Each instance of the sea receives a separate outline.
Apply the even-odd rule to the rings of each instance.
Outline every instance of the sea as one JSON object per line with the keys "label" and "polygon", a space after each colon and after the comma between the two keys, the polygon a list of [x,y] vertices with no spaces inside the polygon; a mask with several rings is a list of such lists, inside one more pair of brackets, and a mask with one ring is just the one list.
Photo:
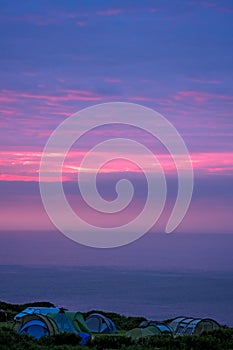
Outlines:
{"label": "sea", "polygon": [[[195,237],[179,236],[173,238],[169,245],[165,238],[161,236],[151,252],[151,242],[149,238],[130,246],[109,250],[98,250],[79,246],[79,251],[76,243],[72,243],[67,239],[60,237],[62,243],[58,251],[51,233],[49,244],[43,247],[44,235],[33,237],[34,246],[28,236],[22,240],[22,236],[14,236],[15,241],[20,240],[15,246],[13,240],[9,241],[9,234],[2,235],[0,237],[0,300],[12,303],[23,303],[37,301],[49,301],[59,307],[63,307],[71,311],[80,311],[99,310],[119,313],[128,316],[143,316],[149,319],[161,321],[178,316],[204,317],[213,318],[221,324],[233,326],[233,302],[232,235],[210,237],[210,236]],[[42,254],[44,261],[38,259]],[[164,246],[160,241],[167,242]],[[59,253],[62,257],[59,261]]]}
{"label": "sea", "polygon": [[0,299],[12,303],[22,303],[34,301],[49,301],[60,307],[75,311],[101,310],[115,312],[129,316],[143,316],[152,320],[163,320],[179,316],[206,317],[214,318],[222,324],[233,326],[233,310],[232,297],[233,283],[232,274],[211,272],[181,272],[132,270],[119,268],[97,267],[54,267],[0,266],[0,272],[1,288]]}

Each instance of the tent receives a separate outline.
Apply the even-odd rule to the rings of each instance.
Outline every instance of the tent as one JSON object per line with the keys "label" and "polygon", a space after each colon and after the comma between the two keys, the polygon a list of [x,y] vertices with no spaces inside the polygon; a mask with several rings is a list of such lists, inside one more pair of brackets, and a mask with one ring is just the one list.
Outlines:
{"label": "tent", "polygon": [[154,321],[144,321],[140,323],[139,328],[145,328],[149,326],[153,326],[157,328],[160,332],[160,334],[164,334],[172,335],[173,333],[173,329],[168,325],[164,322]]}
{"label": "tent", "polygon": [[59,332],[58,328],[56,324],[53,320],[46,316],[37,314],[29,314],[24,316],[17,319],[14,327],[15,331],[19,334],[26,334],[33,337],[37,339],[41,338],[42,336],[55,335],[59,333]]}
{"label": "tent", "polygon": [[115,326],[114,322],[105,316],[101,314],[97,313],[92,313],[94,314],[90,314],[86,319],[86,324],[89,330],[93,333],[109,334],[113,334],[117,332],[116,326]]}
{"label": "tent", "polygon": [[24,316],[17,319],[14,328],[17,333],[22,334],[26,334],[35,338],[38,339],[44,336],[54,335],[65,332],[70,333],[74,333],[78,335],[82,338],[80,344],[86,344],[91,338],[90,332],[85,323],[84,319],[80,313],[64,312],[62,309],[58,312],[45,315],[35,314],[29,314]]}
{"label": "tent", "polygon": [[161,335],[161,334],[160,330],[156,327],[151,325],[151,326],[146,327],[142,328],[142,327],[135,328],[129,331],[125,334],[126,337],[130,337],[131,339],[136,341],[140,339],[150,337],[150,336]]}
{"label": "tent", "polygon": [[221,327],[220,326],[215,320],[206,318],[200,319],[202,318],[200,318],[199,318],[177,317],[169,322],[168,325],[169,326],[173,329],[173,332],[174,336],[178,336],[196,334],[200,334],[204,331],[219,329]]}
{"label": "tent", "polygon": [[14,320],[16,320],[26,315],[30,314],[34,314],[45,315],[45,316],[50,313],[55,313],[59,312],[59,308],[53,307],[28,307],[21,312],[17,314],[14,318]]}
{"label": "tent", "polygon": [[78,334],[83,333],[91,334],[91,333],[85,322],[83,317],[81,313],[79,312],[64,312],[64,310],[61,310],[57,313],[48,314],[48,318],[49,316],[56,324],[59,330],[59,332],[69,332]]}
{"label": "tent", "polygon": [[60,333],[64,333],[65,332],[70,333],[74,333],[78,335],[82,338],[80,344],[86,344],[90,339],[91,341],[91,333],[87,327],[83,318],[82,314],[78,312],[65,312],[65,310],[64,309],[60,309],[60,311],[56,313],[53,313],[46,315],[50,318],[55,322],[57,326]]}

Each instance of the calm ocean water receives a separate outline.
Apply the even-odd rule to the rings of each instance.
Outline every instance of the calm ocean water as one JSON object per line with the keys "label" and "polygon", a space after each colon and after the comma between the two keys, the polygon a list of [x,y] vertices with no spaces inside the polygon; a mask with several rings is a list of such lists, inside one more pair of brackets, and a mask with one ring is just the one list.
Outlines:
{"label": "calm ocean water", "polygon": [[0,293],[0,300],[16,303],[22,303],[32,301],[50,301],[58,306],[68,308],[69,310],[84,311],[95,309],[118,312],[127,315],[143,315],[150,319],[162,320],[180,315],[190,315],[196,317],[211,317],[223,324],[233,325],[233,283],[232,272],[211,271],[203,272],[196,271],[176,272],[136,269],[100,267],[87,267],[31,266],[1,265],[0,270],[0,278],[1,282]]}

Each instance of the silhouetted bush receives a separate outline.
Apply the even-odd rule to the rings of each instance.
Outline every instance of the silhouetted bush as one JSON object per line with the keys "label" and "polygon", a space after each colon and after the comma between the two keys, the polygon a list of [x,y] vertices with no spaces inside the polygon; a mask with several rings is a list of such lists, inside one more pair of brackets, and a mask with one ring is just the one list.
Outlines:
{"label": "silhouetted bush", "polygon": [[174,338],[163,336],[153,336],[134,342],[122,334],[110,335],[99,335],[95,337],[92,343],[88,346],[78,345],[80,338],[74,334],[65,333],[63,334],[51,337],[45,337],[38,341],[25,335],[18,335],[9,327],[0,327],[0,349],[3,350],[89,350],[108,350],[112,349],[133,350],[205,350],[226,350],[233,349],[233,329],[222,329],[204,333],[200,335],[187,336]]}
{"label": "silhouetted bush", "polygon": [[37,343],[44,345],[65,345],[63,344],[70,345],[79,345],[82,338],[76,334],[74,333],[61,333],[61,334],[50,336],[46,336],[37,341],[39,342]]}
{"label": "silhouetted bush", "polygon": [[53,307],[55,306],[51,303],[49,302],[34,302],[22,304],[11,304],[4,302],[0,301],[0,309],[3,309],[6,313],[7,321],[11,321],[17,313],[19,313],[28,307],[32,307],[36,306],[43,307]]}
{"label": "silhouetted bush", "polygon": [[98,350],[107,349],[118,349],[123,348],[127,349],[127,346],[134,344],[129,337],[127,337],[121,334],[115,334],[107,335],[108,334],[104,335],[95,336],[92,342],[91,346]]}

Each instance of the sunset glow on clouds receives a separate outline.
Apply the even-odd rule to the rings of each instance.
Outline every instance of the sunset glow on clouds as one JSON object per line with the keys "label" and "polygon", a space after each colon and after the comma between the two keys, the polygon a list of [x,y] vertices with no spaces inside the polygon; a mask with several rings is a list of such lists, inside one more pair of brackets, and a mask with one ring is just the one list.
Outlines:
{"label": "sunset glow on clouds", "polygon": [[[42,152],[25,152],[3,151],[0,154],[0,161],[1,171],[0,180],[17,181],[40,181],[38,176]],[[80,168],[81,161],[88,154],[84,151],[81,152],[70,152],[65,162],[63,169],[63,173],[65,181],[72,181],[79,172],[96,172],[99,170],[100,173],[129,172],[141,172],[142,170],[132,163],[122,159],[115,159],[114,153],[109,154],[112,159],[113,160],[105,165],[105,166],[99,169],[100,164],[99,161],[103,155],[96,153],[96,165],[95,163],[91,169]],[[196,153],[191,155],[192,166],[197,176],[209,175],[213,174],[231,176],[233,169],[233,153]],[[170,155],[162,154],[155,154],[165,173],[175,176],[176,174],[176,167]],[[142,154],[146,172],[157,172],[155,162],[149,157]],[[52,176],[48,181],[55,181],[57,178]],[[51,174],[54,172],[53,165],[51,161]],[[59,154],[51,154],[51,157],[59,157]]]}
{"label": "sunset glow on clouds", "polygon": [[[212,189],[203,199],[195,198],[191,212],[180,230],[194,232],[218,230],[231,215],[232,203],[228,195],[233,188],[224,189],[221,195],[222,181],[229,185],[233,174],[233,94],[232,75],[233,67],[232,24],[233,8],[230,0],[184,1],[136,1],[127,0],[121,3],[114,1],[93,1],[89,7],[85,1],[60,2],[55,5],[53,1],[28,3],[2,0],[1,5],[0,26],[4,34],[0,40],[1,55],[0,104],[0,177],[2,189],[6,187],[1,198],[2,230],[33,228],[32,222],[36,222],[39,229],[52,228],[41,204],[39,192],[35,192],[31,201],[30,181],[38,184],[39,166],[44,147],[53,130],[69,116],[84,108],[101,103],[121,101],[141,104],[159,112],[171,122],[183,138],[190,153],[197,185],[203,180],[207,184],[215,181]],[[95,172],[103,155],[96,153],[96,161],[90,169],[80,168],[82,159],[95,144],[108,138],[121,137],[135,139],[151,149],[158,159],[167,177],[176,178],[176,167],[169,154],[148,135],[123,127],[96,130],[71,149],[63,166],[63,178],[65,182],[76,181],[78,172]],[[116,174],[138,176],[141,172],[140,168],[129,162],[117,159],[110,162],[100,169],[100,176],[111,176]],[[142,154],[146,172],[157,172],[153,161]],[[9,193],[14,184],[22,190],[15,201]],[[9,217],[13,210],[15,219],[14,223],[9,223]],[[51,175],[47,181],[55,181],[51,162]],[[141,198],[136,198],[135,208],[140,208]],[[221,203],[221,214],[217,215],[217,203]],[[205,186],[195,189],[201,193]],[[230,222],[225,231],[230,232]],[[114,159],[114,152],[108,155]],[[207,225],[211,219],[211,228]]]}

